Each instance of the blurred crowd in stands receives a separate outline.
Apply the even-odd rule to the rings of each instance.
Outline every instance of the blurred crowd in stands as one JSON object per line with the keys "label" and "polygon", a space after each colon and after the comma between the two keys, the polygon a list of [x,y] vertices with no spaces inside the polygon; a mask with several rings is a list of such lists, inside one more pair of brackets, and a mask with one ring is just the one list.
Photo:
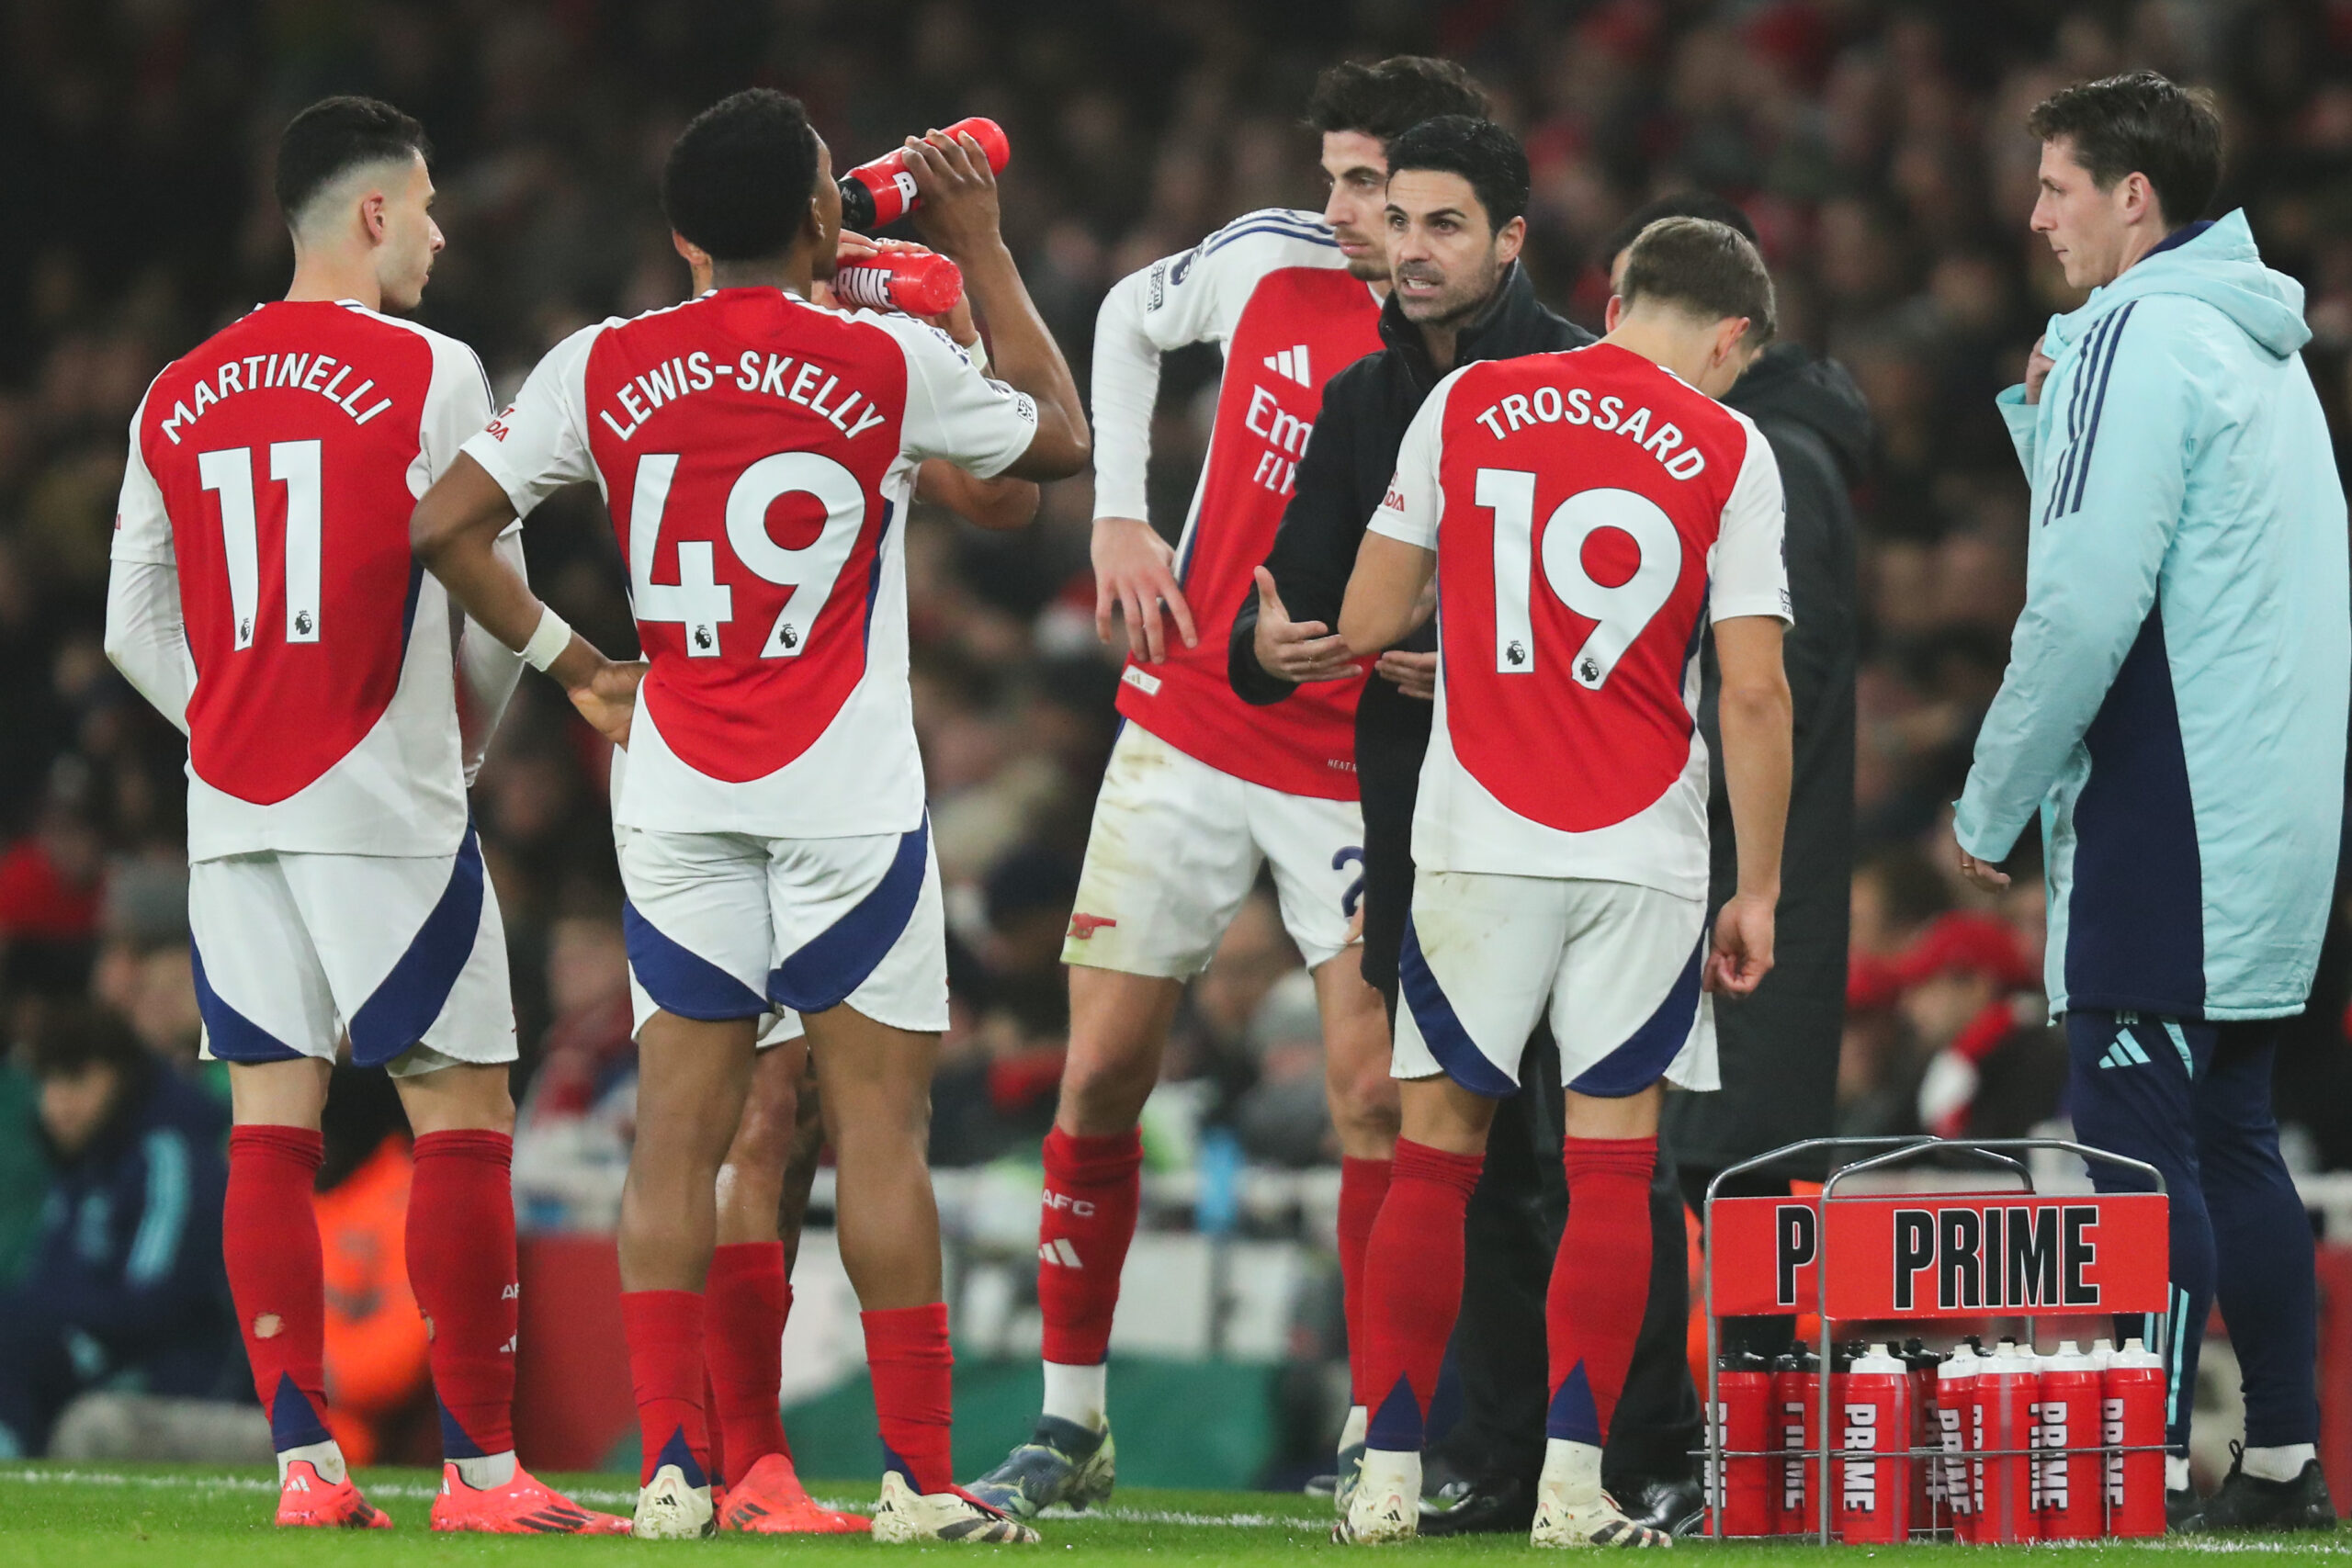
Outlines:
{"label": "blurred crowd in stands", "polygon": [[[267,186],[275,135],[293,108],[334,90],[378,93],[423,118],[438,144],[436,217],[449,239],[420,314],[477,346],[502,398],[575,325],[672,301],[687,288],[655,197],[661,156],[692,111],[748,83],[801,94],[842,165],[967,113],[996,117],[1012,134],[1004,230],[1083,385],[1097,302],[1112,281],[1256,207],[1320,205],[1313,141],[1297,117],[1314,70],[1340,55],[1435,51],[1467,62],[1529,148],[1535,180],[1529,260],[1544,298],[1590,325],[1606,301],[1594,246],[1646,197],[1705,186],[1747,208],[1780,283],[1783,330],[1851,368],[1879,427],[1875,472],[1860,491],[1863,615],[1855,957],[1838,1118],[1847,1130],[2020,1131],[2057,1112],[2064,1064],[2040,1012],[2041,884],[2030,875],[1996,903],[1962,889],[1945,825],[2022,595],[2026,490],[1993,406],[2050,313],[2075,303],[2027,220],[2037,159],[2024,111],[2063,83],[2146,64],[2219,91],[2231,139],[2223,207],[2245,206],[2267,258],[2308,288],[2312,365],[2342,446],[2352,404],[2352,0],[2162,0],[2056,6],[2035,0],[694,0],[643,7],[597,0],[14,0],[0,12],[0,967],[16,1054],[0,1098],[0,1281],[64,1265],[65,1193],[112,1179],[88,1164],[134,1157],[128,1129],[198,1072],[195,987],[186,940],[179,737],[112,673],[99,648],[110,518],[132,408],[161,365],[285,283],[289,254]],[[934,1134],[942,1164],[1030,1156],[1051,1114],[1067,1009],[1057,957],[1094,790],[1113,736],[1117,660],[1095,642],[1086,552],[1091,497],[1083,479],[1049,487],[1031,531],[989,536],[919,510],[908,534],[915,706],[952,917],[954,1007]],[[510,938],[523,1046],[524,1136],[595,1124],[627,1146],[632,1055],[602,746],[547,682],[526,677],[474,802]],[[1329,1157],[1311,998],[1271,907],[1255,902],[1190,994],[1167,1073],[1188,1129],[1220,1128],[1251,1158],[1303,1166]],[[2292,1158],[2309,1168],[2352,1164],[2345,944],[2338,937],[2279,1071]],[[549,502],[527,530],[534,581],[605,649],[633,647],[619,564],[595,494],[578,489]],[[1201,349],[1170,357],[1155,435],[1154,521],[1180,525],[1206,434],[1216,357]],[[356,1226],[404,1180],[396,1113],[355,1114],[330,1169],[357,1189]],[[115,1064],[96,1129],[60,1121],[84,1057]],[[108,1044],[42,1047],[43,1006]]]}

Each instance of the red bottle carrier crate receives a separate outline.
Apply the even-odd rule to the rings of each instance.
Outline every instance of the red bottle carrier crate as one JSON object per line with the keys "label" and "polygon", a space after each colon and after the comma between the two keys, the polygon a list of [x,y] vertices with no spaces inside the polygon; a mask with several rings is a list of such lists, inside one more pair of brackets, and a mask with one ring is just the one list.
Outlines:
{"label": "red bottle carrier crate", "polygon": [[[2034,1351],[2036,1320],[2145,1314],[2161,1322],[2168,1306],[2166,1198],[2154,1168],[2077,1143],[2052,1139],[1976,1140],[1821,1139],[1791,1145],[1718,1174],[1705,1200],[1705,1307],[1708,1325],[1707,1534],[1718,1537],[1794,1535],[1871,1544],[1939,1538],[1989,1544],[2163,1532],[2163,1370],[2139,1341],[2086,1353],[2070,1338],[2047,1357]],[[1840,1191],[1860,1174],[1937,1156],[1965,1157],[2019,1185],[2000,1190]],[[2141,1173],[2154,1192],[2038,1194],[2019,1154],[2049,1149]],[[1772,1361],[1722,1355],[1722,1318],[1819,1314],[1820,1342]],[[1718,1197],[1725,1179],[1824,1151],[1837,1166],[1816,1198]],[[2023,1333],[1985,1348],[1972,1341],[1945,1358],[1893,1330],[2021,1320]],[[1873,1335],[1840,1351],[1833,1339],[1839,1326]]]}

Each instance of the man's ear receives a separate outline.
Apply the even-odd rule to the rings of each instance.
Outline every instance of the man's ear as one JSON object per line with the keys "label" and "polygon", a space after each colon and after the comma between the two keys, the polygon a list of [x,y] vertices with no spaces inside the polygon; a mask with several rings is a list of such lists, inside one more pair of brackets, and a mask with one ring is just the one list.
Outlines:
{"label": "man's ear", "polygon": [[2143,174],[2133,171],[2118,183],[2118,214],[2128,223],[2137,223],[2157,212],[2160,206],[2151,183]]}
{"label": "man's ear", "polygon": [[672,233],[673,247],[676,254],[692,267],[709,265],[709,257],[696,245],[673,230]]}
{"label": "man's ear", "polygon": [[359,203],[359,216],[364,233],[371,245],[383,243],[388,229],[388,197],[381,190],[376,190],[364,197]]}
{"label": "man's ear", "polygon": [[1614,333],[1625,312],[1625,303],[1622,295],[1612,294],[1606,304],[1604,315],[1604,333]]}
{"label": "man's ear", "polygon": [[1527,225],[1523,217],[1517,217],[1508,222],[1497,235],[1497,254],[1499,261],[1507,265],[1518,258],[1523,247]]}
{"label": "man's ear", "polygon": [[1711,367],[1731,363],[1738,354],[1740,346],[1750,326],[1750,318],[1726,318],[1718,324],[1716,339],[1711,360]]}

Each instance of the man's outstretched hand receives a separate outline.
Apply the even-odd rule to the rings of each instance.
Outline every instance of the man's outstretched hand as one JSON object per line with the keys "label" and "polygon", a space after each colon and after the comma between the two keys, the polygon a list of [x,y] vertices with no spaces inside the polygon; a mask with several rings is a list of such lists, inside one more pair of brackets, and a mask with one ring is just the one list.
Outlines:
{"label": "man's outstretched hand", "polygon": [[1099,638],[1107,646],[1112,642],[1112,615],[1115,609],[1124,616],[1131,658],[1159,663],[1167,653],[1161,616],[1163,604],[1188,649],[1198,644],[1194,624],[1187,601],[1173,574],[1174,550],[1144,520],[1106,516],[1094,521],[1090,553],[1097,588],[1096,622]]}
{"label": "man's outstretched hand", "polygon": [[1262,565],[1254,570],[1259,609],[1253,648],[1258,661],[1269,673],[1295,683],[1345,679],[1358,672],[1344,639],[1320,621],[1294,622],[1280,599],[1272,574]]}

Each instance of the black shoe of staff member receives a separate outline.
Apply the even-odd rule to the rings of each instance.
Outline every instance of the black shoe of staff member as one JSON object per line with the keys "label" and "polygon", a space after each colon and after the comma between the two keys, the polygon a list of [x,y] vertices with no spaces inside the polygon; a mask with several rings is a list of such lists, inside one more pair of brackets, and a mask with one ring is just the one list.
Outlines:
{"label": "black shoe of staff member", "polygon": [[2293,1480],[2267,1481],[2244,1472],[2242,1444],[2233,1443],[2233,1465],[2222,1486],[2195,1511],[2173,1528],[2180,1534],[2199,1534],[2247,1531],[2335,1530],[2338,1518],[2319,1461],[2311,1460]]}
{"label": "black shoe of staff member", "polygon": [[1525,1533],[1532,1527],[1535,1512],[1534,1490],[1519,1478],[1450,1479],[1421,1500],[1419,1533],[1424,1537],[1495,1533]]}
{"label": "black shoe of staff member", "polygon": [[1651,1527],[1673,1536],[1702,1534],[1706,1498],[1700,1480],[1694,1476],[1647,1479],[1612,1491],[1622,1510],[1637,1525]]}

